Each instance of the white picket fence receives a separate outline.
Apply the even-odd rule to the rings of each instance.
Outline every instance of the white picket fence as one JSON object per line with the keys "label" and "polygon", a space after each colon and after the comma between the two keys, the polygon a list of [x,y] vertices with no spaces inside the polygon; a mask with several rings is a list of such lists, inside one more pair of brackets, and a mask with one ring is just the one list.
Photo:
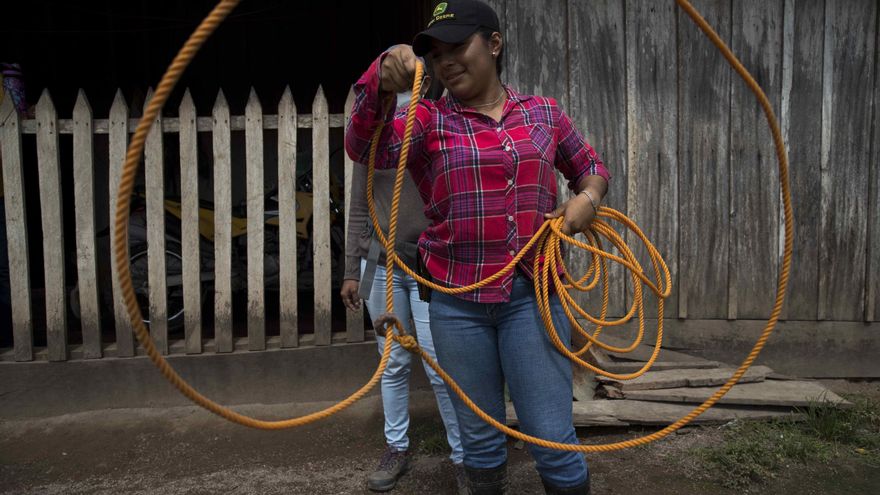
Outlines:
{"label": "white picket fence", "polygon": [[[148,138],[145,153],[145,190],[148,225],[148,253],[165,253],[163,135],[180,134],[181,247],[185,329],[184,340],[168,341],[165,256],[149,256],[149,315],[151,335],[161,352],[194,354],[353,342],[364,341],[363,314],[350,312],[345,329],[332,329],[331,309],[336,297],[331,288],[330,206],[328,199],[313,200],[314,301],[298,301],[295,183],[297,129],[311,129],[313,146],[313,198],[330,198],[329,129],[343,127],[347,115],[331,114],[321,87],[316,93],[310,114],[298,114],[289,88],[285,89],[275,114],[265,114],[256,93],[252,90],[243,115],[232,115],[222,91],[218,94],[211,116],[197,116],[189,90],[184,95],[176,118],[158,118]],[[120,174],[129,138],[138,124],[118,91],[107,119],[94,119],[85,94],[80,90],[71,120],[59,119],[49,93],[44,91],[37,105],[35,119],[20,120],[7,97],[0,108],[0,142],[10,267],[14,349],[0,353],[1,360],[30,361],[38,358],[59,361],[78,358],[127,357],[141,354],[121,299],[116,269],[112,259],[97,259],[96,250],[94,171],[94,135],[108,134],[110,239]],[[233,339],[231,268],[232,257],[231,132],[244,130],[247,190],[247,338]],[[267,338],[264,269],[264,133],[267,129],[277,131],[279,222],[279,313],[280,335]],[[211,132],[213,147],[214,255],[214,339],[202,337],[202,268],[200,262],[197,132]],[[73,135],[76,252],[64,253],[59,134]],[[43,235],[47,348],[35,348],[29,264],[41,262],[28,257],[28,237]],[[42,232],[26,223],[25,196],[38,193],[24,188],[22,134],[36,134]],[[65,285],[65,257],[76,257],[83,345],[68,346],[68,291]],[[112,265],[115,342],[102,342],[101,319],[102,308],[98,284],[98,263]],[[314,305],[314,334],[301,335],[297,324],[299,304]],[[345,157],[345,200],[347,212],[351,185],[351,162]],[[353,97],[350,93],[345,108],[350,110]]]}

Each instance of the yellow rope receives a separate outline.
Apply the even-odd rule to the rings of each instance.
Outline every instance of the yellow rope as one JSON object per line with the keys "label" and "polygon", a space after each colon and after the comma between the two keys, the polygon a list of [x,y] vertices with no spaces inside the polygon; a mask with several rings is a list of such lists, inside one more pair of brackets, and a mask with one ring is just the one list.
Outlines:
{"label": "yellow rope", "polygon": [[[408,112],[401,154],[396,176],[388,236],[381,233],[372,201],[372,180],[377,139],[372,143],[368,189],[370,216],[387,252],[386,269],[391,272],[395,264],[418,281],[436,290],[452,294],[459,294],[487,285],[509,273],[533,246],[536,250],[534,265],[536,295],[548,335],[558,350],[579,365],[614,379],[632,379],[646,372],[656,359],[661,347],[663,330],[663,302],[671,291],[671,275],[661,256],[637,226],[623,214],[607,207],[600,208],[595,221],[585,234],[587,243],[561,233],[562,218],[546,221],[534,236],[506,267],[488,278],[466,287],[448,288],[423,279],[399,260],[394,250],[400,194],[421,85],[422,68],[418,64]],[[784,212],[785,237],[783,263],[780,271],[774,307],[763,331],[752,350],[728,381],[703,403],[674,423],[652,434],[625,441],[599,445],[563,444],[529,436],[496,421],[475,405],[443,369],[420,348],[412,336],[407,335],[393,316],[393,288],[389,283],[386,295],[388,318],[397,332],[389,331],[378,367],[366,384],[338,404],[305,416],[277,421],[265,421],[237,413],[212,401],[195,390],[178,375],[156,349],[145,326],[132,288],[129,261],[126,256],[128,213],[134,178],[149,130],[183,71],[205,41],[240,0],[222,0],[193,33],[167,70],[134,133],[123,167],[116,212],[116,233],[113,240],[123,297],[138,340],[164,376],[182,393],[200,406],[233,422],[260,429],[280,429],[304,425],[327,417],[353,404],[375,386],[386,367],[393,340],[424,359],[479,417],[496,428],[518,439],[553,449],[583,452],[609,451],[641,445],[662,438],[685,425],[714,404],[729,391],[755,360],[775,327],[784,301],[791,264],[793,229],[787,158],[780,132],[769,101],[759,86],[718,36],[687,0],[675,0],[710,39],[757,97],[769,124],[777,151]],[[596,368],[579,357],[593,345],[615,352],[630,351],[638,346],[644,334],[643,283],[658,297],[658,329],[653,354],[641,370],[628,374],[615,374]],[[607,261],[619,263],[629,270],[634,289],[633,305],[622,319],[606,320],[609,295]],[[582,349],[572,353],[558,337],[550,315],[550,283],[559,295],[569,321],[588,342]],[[620,349],[597,340],[604,327],[623,325],[637,314],[639,323],[637,338],[628,346]],[[592,253],[590,269],[576,281],[564,267],[561,248],[561,241]],[[644,244],[652,264],[654,281],[650,280],[623,239],[608,221],[619,222]],[[594,289],[602,281],[602,307],[598,318],[590,315],[576,304],[568,290],[587,291]],[[598,327],[590,334],[581,326],[574,312]],[[603,250],[603,237],[623,255],[618,257]]]}

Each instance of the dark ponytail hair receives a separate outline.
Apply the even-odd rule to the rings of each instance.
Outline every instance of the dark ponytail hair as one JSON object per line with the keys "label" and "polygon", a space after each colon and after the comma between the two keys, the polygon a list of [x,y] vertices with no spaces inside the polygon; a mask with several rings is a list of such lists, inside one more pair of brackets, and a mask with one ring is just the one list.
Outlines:
{"label": "dark ponytail hair", "polygon": [[[503,59],[504,49],[503,44],[499,53],[495,60],[496,64],[496,71],[499,78],[501,76],[503,68]],[[480,27],[477,32],[484,38],[487,42],[491,40],[492,34],[497,31],[487,27]]]}

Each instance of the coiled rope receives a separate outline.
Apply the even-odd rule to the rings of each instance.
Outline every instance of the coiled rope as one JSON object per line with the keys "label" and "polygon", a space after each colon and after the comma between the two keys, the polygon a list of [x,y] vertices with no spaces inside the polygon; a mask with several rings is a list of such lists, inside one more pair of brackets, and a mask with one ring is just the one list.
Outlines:
{"label": "coiled rope", "polygon": [[[647,371],[658,355],[662,341],[663,299],[670,294],[671,276],[662,258],[638,227],[623,214],[607,207],[601,207],[590,229],[584,233],[588,242],[579,241],[560,232],[561,218],[546,221],[530,241],[503,270],[472,286],[450,289],[421,278],[397,258],[394,249],[399,198],[421,84],[422,67],[418,65],[395,184],[388,236],[376,229],[388,252],[386,269],[390,271],[395,264],[419,281],[439,291],[459,293],[490,283],[510,271],[533,246],[536,250],[534,269],[536,293],[548,334],[555,346],[576,363],[597,373],[617,379],[631,379]],[[514,438],[552,449],[585,452],[602,452],[643,445],[662,438],[685,425],[713,405],[730,390],[756,359],[772,333],[782,308],[791,266],[793,223],[786,150],[770,102],[759,86],[726,45],[687,0],[675,0],[713,43],[756,96],[765,114],[776,148],[784,213],[784,252],[773,309],[764,329],[751,351],[727,382],[705,401],[679,420],[652,434],[625,441],[596,445],[563,444],[529,436],[496,421],[475,405],[441,367],[422,350],[412,336],[405,334],[398,321],[391,321],[397,332],[389,331],[378,367],[369,380],[350,396],[333,406],[304,416],[276,421],[261,420],[244,415],[218,404],[196,391],[177,374],[155,347],[145,325],[132,287],[129,261],[126,255],[130,201],[135,176],[149,130],[183,72],[204,42],[241,0],[221,0],[192,34],[164,74],[133,135],[122,170],[115,220],[116,229],[113,241],[123,298],[137,338],[150,359],[179,391],[198,405],[228,420],[249,427],[271,430],[301,426],[327,417],[348,407],[369,392],[380,379],[389,358],[393,340],[425,360],[466,404],[485,421]],[[596,368],[579,357],[592,345],[618,352],[632,350],[640,343],[643,333],[642,283],[658,297],[658,321],[657,338],[652,356],[643,368],[635,373],[619,375]],[[607,264],[609,260],[627,267],[634,282],[634,301],[625,318],[606,321],[608,294]],[[549,310],[549,289],[551,281],[562,302],[567,316],[578,332],[588,340],[586,346],[576,352],[569,351],[556,334]],[[627,348],[612,347],[598,340],[602,327],[626,324],[636,312],[640,321],[637,339]],[[652,263],[656,283],[647,278],[632,252],[606,220],[619,222],[637,236],[646,247]],[[592,263],[586,274],[576,281],[565,271],[560,244],[562,240],[592,254]],[[603,284],[603,301],[599,318],[590,315],[575,304],[567,290],[587,291],[594,288],[601,280]],[[598,327],[592,333],[587,332],[579,323],[572,310]],[[607,239],[624,257],[613,255],[602,250],[601,238]],[[368,189],[371,219],[378,228],[372,201],[372,160],[371,171]],[[386,300],[388,313],[393,315],[392,289],[389,285]],[[374,139],[371,154],[374,158],[378,140]]]}

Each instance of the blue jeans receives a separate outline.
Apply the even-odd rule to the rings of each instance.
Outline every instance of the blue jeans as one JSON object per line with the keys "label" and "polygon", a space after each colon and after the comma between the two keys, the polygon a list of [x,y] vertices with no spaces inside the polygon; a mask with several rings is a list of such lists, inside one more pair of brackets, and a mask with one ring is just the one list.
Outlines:
{"label": "blue jeans", "polygon": [[[409,425],[408,398],[412,354],[400,346],[397,342],[393,342],[390,358],[382,377],[381,389],[385,421],[384,429],[387,445],[404,452],[410,446],[407,432]],[[436,356],[428,316],[428,304],[420,300],[416,281],[398,269],[394,271],[392,282],[394,286],[394,303],[395,313],[400,319],[407,333],[412,334],[411,316],[416,328],[415,335],[420,347],[436,361]],[[450,457],[452,462],[458,464],[463,462],[464,455],[455,411],[444,383],[432,368],[423,362],[424,368],[434,392],[446,431],[448,442],[452,451]],[[386,270],[384,266],[377,266],[369,299],[365,301],[369,313],[374,319],[386,311]],[[380,354],[384,351],[385,336],[377,336],[378,347]],[[366,261],[362,259],[361,266],[362,274],[366,265]]]}
{"label": "blue jeans", "polygon": [[[572,444],[578,443],[572,420],[572,363],[557,351],[546,334],[538,308],[532,282],[518,274],[514,280],[509,303],[476,303],[434,291],[429,312],[439,363],[477,405],[499,422],[504,423],[506,417],[504,387],[506,381],[522,431],[527,434],[558,442]],[[465,465],[474,468],[494,468],[505,462],[507,457],[506,436],[483,421],[464,404],[457,395],[452,394],[465,452]],[[528,444],[542,478],[559,487],[572,487],[584,482],[589,477],[583,454],[549,449]],[[551,306],[554,323],[561,340],[569,344],[571,328],[557,297],[553,296]]]}

